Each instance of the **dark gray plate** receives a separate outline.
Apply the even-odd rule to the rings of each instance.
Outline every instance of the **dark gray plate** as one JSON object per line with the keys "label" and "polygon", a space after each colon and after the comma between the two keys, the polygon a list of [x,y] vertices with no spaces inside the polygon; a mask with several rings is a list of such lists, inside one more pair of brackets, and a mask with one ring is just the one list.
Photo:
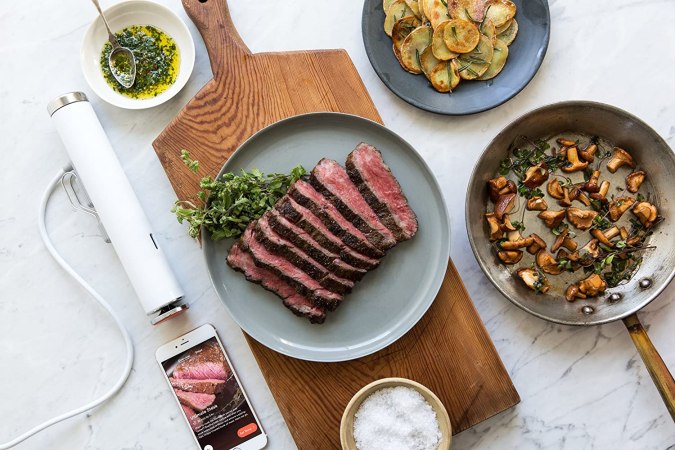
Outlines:
{"label": "dark gray plate", "polygon": [[412,240],[401,243],[389,252],[377,269],[367,274],[337,310],[329,314],[324,325],[315,325],[290,313],[282,304],[280,299],[257,285],[246,281],[243,275],[230,269],[226,263],[227,252],[234,241],[213,242],[206,235],[203,244],[209,273],[215,289],[234,319],[242,329],[259,342],[276,351],[297,358],[315,361],[339,361],[353,359],[375,352],[394,342],[416,324],[432,303],[442,283],[449,257],[449,223],[445,204],[439,187],[431,171],[413,147],[387,128],[363,118],[338,113],[315,113],[289,118],[271,125],[251,137],[236,151],[222,168],[221,173],[256,167],[264,172],[286,172],[299,163],[309,170],[323,157],[332,158],[343,164],[348,154],[362,140],[382,150],[384,159],[399,181],[419,220],[419,231]]}
{"label": "dark gray plate", "polygon": [[550,16],[547,0],[513,0],[517,7],[516,19],[519,25],[518,36],[509,48],[509,56],[506,65],[500,74],[492,80],[484,81],[462,81],[452,94],[439,93],[433,89],[424,75],[414,75],[403,70],[393,53],[391,38],[384,33],[383,26],[385,16],[382,6],[382,0],[365,0],[362,18],[362,34],[367,55],[376,73],[388,88],[407,103],[431,112],[448,115],[468,115],[488,110],[500,105],[512,98],[522,90],[534,76],[543,61],[548,45],[550,33]]}

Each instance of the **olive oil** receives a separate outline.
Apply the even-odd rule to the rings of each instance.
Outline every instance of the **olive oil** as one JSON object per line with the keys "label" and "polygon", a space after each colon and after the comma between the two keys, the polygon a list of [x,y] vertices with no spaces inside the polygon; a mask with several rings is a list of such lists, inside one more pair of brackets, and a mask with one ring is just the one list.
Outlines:
{"label": "olive oil", "polygon": [[165,91],[175,82],[179,71],[180,61],[179,51],[173,39],[158,28],[148,25],[133,25],[116,33],[119,44],[130,49],[133,53],[136,61],[136,76],[134,84],[129,88],[123,87],[114,77],[108,65],[108,58],[113,47],[108,41],[102,48],[100,60],[101,69],[106,82],[116,91],[130,98],[141,99],[153,98]]}

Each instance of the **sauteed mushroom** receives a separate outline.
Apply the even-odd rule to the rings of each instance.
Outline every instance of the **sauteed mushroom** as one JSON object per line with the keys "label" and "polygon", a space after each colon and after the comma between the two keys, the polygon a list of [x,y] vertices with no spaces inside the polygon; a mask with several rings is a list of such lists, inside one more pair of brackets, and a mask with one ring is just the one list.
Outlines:
{"label": "sauteed mushroom", "polygon": [[567,301],[571,302],[578,298],[584,299],[588,297],[585,294],[581,293],[577,284],[572,284],[567,287],[567,288],[565,292],[565,297]]}
{"label": "sauteed mushroom", "polygon": [[599,214],[595,211],[589,210],[583,210],[575,207],[571,207],[567,209],[567,218],[570,223],[580,230],[586,230],[592,226],[594,218]]}
{"label": "sauteed mushroom", "polygon": [[600,188],[598,184],[599,179],[600,175],[600,171],[596,170],[595,170],[592,174],[588,181],[585,183],[584,188],[587,192],[592,193],[598,192]]}
{"label": "sauteed mushroom", "polygon": [[598,245],[599,241],[596,239],[591,239],[586,245],[579,250],[579,258],[585,260],[591,258],[596,258],[600,256],[600,249]]}
{"label": "sauteed mushroom", "polygon": [[516,250],[522,248],[529,247],[534,241],[533,237],[524,238],[521,236],[520,238],[512,241],[505,241],[500,243],[499,246],[504,250]]}
{"label": "sauteed mushroom", "polygon": [[484,215],[486,219],[490,228],[490,240],[492,241],[503,238],[503,231],[501,230],[499,221],[494,213],[488,213]]}
{"label": "sauteed mushroom", "polygon": [[576,142],[566,138],[559,138],[555,141],[560,145],[566,147],[572,147],[576,145]]}
{"label": "sauteed mushroom", "polygon": [[512,250],[514,251],[499,251],[497,255],[500,260],[505,264],[509,265],[518,263],[522,259],[523,253],[522,251]]}
{"label": "sauteed mushroom", "polygon": [[543,249],[536,253],[536,264],[540,267],[543,272],[553,275],[559,275],[562,271],[557,262],[555,258],[548,253],[545,249]]}
{"label": "sauteed mushroom", "polygon": [[614,243],[610,240],[620,234],[619,228],[616,226],[614,226],[604,231],[597,229],[591,230],[592,236],[596,238],[601,243],[609,247],[613,247]]}
{"label": "sauteed mushroom", "polygon": [[502,220],[505,214],[507,214],[514,208],[516,195],[515,193],[508,193],[510,194],[500,195],[496,203],[494,212],[498,220]]}
{"label": "sauteed mushroom", "polygon": [[533,197],[529,199],[528,199],[527,203],[526,208],[531,211],[535,210],[538,211],[544,211],[549,208],[548,207],[547,203],[543,197]]}
{"label": "sauteed mushroom", "polygon": [[598,191],[593,193],[590,195],[592,199],[598,200],[604,203],[607,201],[606,196],[609,190],[610,185],[610,181],[604,180],[601,184]]}
{"label": "sauteed mushroom", "polygon": [[641,185],[644,182],[646,175],[645,171],[639,170],[638,171],[634,171],[627,175],[626,180],[627,190],[632,193],[636,193],[639,189]]}
{"label": "sauteed mushroom", "polygon": [[597,145],[592,143],[585,148],[585,149],[580,151],[579,153],[581,157],[581,158],[590,163],[594,161],[594,156],[597,150]]}
{"label": "sauteed mushroom", "polygon": [[581,161],[578,156],[578,151],[577,147],[570,147],[567,151],[567,157],[569,164],[566,166],[562,166],[561,170],[569,173],[579,171],[584,169],[590,164],[587,162]]}
{"label": "sauteed mushroom", "polygon": [[563,199],[564,195],[564,192],[557,178],[552,178],[547,185],[547,191],[550,196],[556,199]]}
{"label": "sauteed mushroom", "polygon": [[635,199],[631,197],[624,196],[613,199],[610,203],[609,206],[609,217],[612,222],[618,221],[623,214],[635,203]]}
{"label": "sauteed mushroom", "polygon": [[583,294],[589,297],[594,297],[599,295],[604,292],[608,286],[605,280],[597,274],[594,273],[585,279],[579,282],[579,291]]}
{"label": "sauteed mushroom", "polygon": [[562,222],[565,217],[565,210],[554,211],[549,210],[543,211],[536,216],[541,219],[548,228],[554,228],[558,226]]}
{"label": "sauteed mushroom", "polygon": [[504,175],[499,177],[495,178],[488,181],[488,186],[490,198],[494,203],[496,203],[500,195],[503,195],[516,192],[517,188],[515,184],[512,180],[508,180]]}
{"label": "sauteed mushroom", "polygon": [[545,276],[541,275],[531,268],[522,268],[516,271],[516,275],[522,280],[527,287],[538,292],[546,293],[550,288],[548,280]]}
{"label": "sauteed mushroom", "polygon": [[639,203],[634,207],[632,211],[635,216],[639,219],[641,224],[646,228],[651,228],[656,220],[658,216],[658,212],[656,207],[652,204],[648,202],[644,201]]}
{"label": "sauteed mushroom", "polygon": [[631,155],[625,150],[615,146],[612,157],[607,164],[607,168],[611,173],[615,173],[621,166],[627,165],[634,169],[636,165]]}
{"label": "sauteed mushroom", "polygon": [[544,249],[547,247],[546,242],[540,237],[536,234],[535,235],[534,233],[529,236],[533,238],[533,241],[531,245],[527,247],[527,251],[531,254],[536,254],[539,250]]}
{"label": "sauteed mushroom", "polygon": [[539,186],[547,180],[549,176],[549,172],[546,166],[543,162],[535,166],[532,166],[526,170],[524,181],[523,179],[523,184],[529,188],[534,188]]}

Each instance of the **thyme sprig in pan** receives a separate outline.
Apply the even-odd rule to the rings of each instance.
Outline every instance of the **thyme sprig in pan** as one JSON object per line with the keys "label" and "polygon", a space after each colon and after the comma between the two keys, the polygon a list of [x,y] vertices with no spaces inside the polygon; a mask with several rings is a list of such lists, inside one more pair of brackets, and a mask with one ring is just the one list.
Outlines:
{"label": "thyme sprig in pan", "polygon": [[[203,177],[200,181],[200,191],[196,193],[197,201],[177,200],[172,209],[180,223],[187,222],[189,235],[194,238],[199,237],[201,225],[209,231],[212,240],[220,240],[226,238],[235,238],[241,235],[251,221],[257,219],[273,207],[277,200],[285,194],[290,186],[307,172],[299,164],[287,174],[276,173],[264,174],[254,167],[249,173],[243,170],[238,174],[228,172],[217,178]],[[189,151],[181,150],[181,159],[193,173],[199,172],[199,162],[190,158]]]}

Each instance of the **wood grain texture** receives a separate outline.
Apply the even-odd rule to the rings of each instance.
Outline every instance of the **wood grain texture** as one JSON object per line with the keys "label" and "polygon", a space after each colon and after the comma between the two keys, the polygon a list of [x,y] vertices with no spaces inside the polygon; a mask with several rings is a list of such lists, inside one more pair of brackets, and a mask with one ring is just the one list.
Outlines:
{"label": "wood grain texture", "polygon": [[[353,394],[366,384],[378,378],[393,376],[410,378],[431,388],[445,404],[456,433],[516,404],[519,397],[451,261],[441,290],[429,311],[416,326],[396,343],[373,355],[349,362],[325,364],[302,361],[277,354],[248,337],[249,343],[299,449],[339,448],[339,424],[343,410]],[[200,161],[201,173],[214,176],[237,147],[256,131],[282,118],[314,111],[337,111],[359,115],[382,123],[381,119],[351,60],[344,50],[251,54],[233,26],[225,0],[183,0],[185,9],[200,31],[208,49],[214,76],[186,106],[152,144],[179,198],[192,198],[198,189],[198,177],[185,167],[180,158],[180,149],[189,149],[193,157]]]}

